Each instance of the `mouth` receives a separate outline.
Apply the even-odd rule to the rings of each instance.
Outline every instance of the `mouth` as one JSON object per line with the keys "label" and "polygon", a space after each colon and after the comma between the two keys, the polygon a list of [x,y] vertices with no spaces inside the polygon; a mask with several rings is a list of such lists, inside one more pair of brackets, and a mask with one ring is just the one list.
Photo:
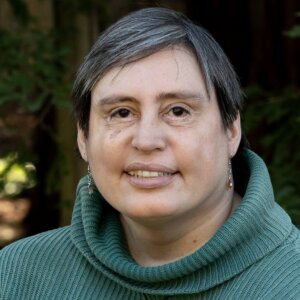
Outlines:
{"label": "mouth", "polygon": [[144,189],[150,189],[161,188],[170,184],[174,181],[177,176],[178,172],[177,170],[168,167],[164,165],[158,164],[133,163],[125,168],[125,174],[127,174],[128,182],[133,186],[137,188]]}
{"label": "mouth", "polygon": [[128,174],[128,175],[139,178],[154,178],[167,176],[171,176],[175,173],[164,172],[158,171],[138,170],[133,170],[126,173]]}

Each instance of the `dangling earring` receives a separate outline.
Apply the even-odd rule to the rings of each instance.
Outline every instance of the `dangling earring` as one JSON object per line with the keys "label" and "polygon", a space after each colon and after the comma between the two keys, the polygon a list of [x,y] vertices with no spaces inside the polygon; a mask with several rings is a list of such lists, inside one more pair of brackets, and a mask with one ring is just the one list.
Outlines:
{"label": "dangling earring", "polygon": [[232,170],[232,166],[231,159],[229,159],[228,166],[228,177],[227,184],[227,188],[230,189],[233,187],[233,183]]}
{"label": "dangling earring", "polygon": [[88,166],[87,170],[88,176],[88,193],[91,194],[93,193],[92,184],[92,179],[93,181],[89,165]]}

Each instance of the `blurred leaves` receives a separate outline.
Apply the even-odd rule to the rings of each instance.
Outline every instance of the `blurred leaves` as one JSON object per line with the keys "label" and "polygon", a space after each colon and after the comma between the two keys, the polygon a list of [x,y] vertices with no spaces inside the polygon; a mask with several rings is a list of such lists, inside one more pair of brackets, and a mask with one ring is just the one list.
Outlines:
{"label": "blurred leaves", "polygon": [[[47,123],[46,118],[50,111],[59,107],[70,108],[70,99],[71,81],[68,76],[70,47],[62,42],[64,38],[63,33],[57,29],[42,27],[36,18],[31,17],[25,1],[17,0],[8,0],[14,18],[12,24],[7,28],[0,28],[0,47],[1,51],[0,60],[0,140],[1,143],[0,158],[4,161],[8,160],[9,164],[0,175],[0,193],[13,195],[21,192],[25,189],[33,186],[33,175],[26,168],[39,160],[38,154],[33,151],[35,129],[40,128],[59,147],[55,130]],[[13,180],[10,174],[22,174],[27,178],[24,182]],[[10,191],[6,188],[10,186]]]}
{"label": "blurred leaves", "polygon": [[16,103],[25,109],[30,112],[38,112],[45,104],[66,105],[68,92],[70,88],[69,83],[64,80],[64,71],[66,67],[65,63],[68,50],[64,48],[57,47],[57,37],[56,33],[52,31],[46,32],[30,27],[26,29],[19,27],[12,31],[6,31],[0,28],[0,46],[1,50],[0,63],[0,106],[11,102]]}
{"label": "blurred leaves", "polygon": [[32,163],[22,159],[17,153],[11,153],[5,157],[0,159],[0,197],[7,196],[11,197],[19,194],[25,189],[31,188],[35,186],[36,182],[35,175],[35,171],[36,171],[35,167]]}
{"label": "blurred leaves", "polygon": [[[300,133],[300,91],[298,87],[287,87],[281,90],[273,91],[266,91],[255,85],[246,88],[245,92],[248,99],[245,114],[245,122],[244,120],[245,131],[253,142],[257,151],[261,154],[267,163],[273,184],[276,199],[281,205],[290,215],[297,226],[300,227],[300,187],[299,183],[300,173],[300,153],[299,149]],[[290,38],[300,38],[300,25],[295,25],[283,34]],[[296,12],[295,16],[300,17],[300,12]]]}
{"label": "blurred leaves", "polygon": [[[300,25],[294,25],[291,29],[283,33],[287,36],[291,38],[299,38],[300,36]],[[298,12],[296,13],[295,14],[296,17],[300,17],[300,12]]]}
{"label": "blurred leaves", "polygon": [[296,38],[300,37],[300,25],[296,25],[294,26],[290,29],[291,30],[285,32],[285,35],[291,38]]}
{"label": "blurred leaves", "polygon": [[17,18],[20,23],[20,24],[27,25],[31,18],[30,14],[29,13],[28,8],[24,0],[9,0],[10,5],[16,18]]}
{"label": "blurred leaves", "polygon": [[294,87],[290,87],[279,91],[265,91],[256,86],[252,86],[244,89],[248,99],[245,114],[245,119],[244,124],[246,132],[256,149],[263,157],[267,163],[274,186],[275,194],[277,201],[286,209],[293,219],[296,224],[300,227],[300,187],[299,183],[300,173],[300,153],[299,149],[300,131],[300,90]]}

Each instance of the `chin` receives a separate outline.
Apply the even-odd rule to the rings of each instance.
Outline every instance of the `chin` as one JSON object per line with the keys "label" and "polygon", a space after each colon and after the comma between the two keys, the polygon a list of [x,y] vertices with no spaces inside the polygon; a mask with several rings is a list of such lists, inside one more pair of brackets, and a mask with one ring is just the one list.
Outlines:
{"label": "chin", "polygon": [[130,210],[123,214],[132,219],[141,221],[145,221],[149,222],[150,221],[154,221],[156,222],[170,219],[176,215],[176,210],[173,205],[168,206],[158,202],[157,205],[156,205],[152,203],[149,205],[149,203],[148,203],[144,205],[135,205],[134,209],[128,209]]}

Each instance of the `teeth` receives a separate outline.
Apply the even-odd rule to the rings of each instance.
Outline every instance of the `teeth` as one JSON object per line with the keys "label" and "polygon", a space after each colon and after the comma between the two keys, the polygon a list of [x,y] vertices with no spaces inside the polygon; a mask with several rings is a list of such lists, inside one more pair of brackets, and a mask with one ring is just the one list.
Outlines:
{"label": "teeth", "polygon": [[160,172],[153,171],[139,170],[134,170],[136,171],[132,171],[128,172],[129,175],[137,177],[151,178],[156,177],[166,176],[170,176],[171,174],[172,173]]}

